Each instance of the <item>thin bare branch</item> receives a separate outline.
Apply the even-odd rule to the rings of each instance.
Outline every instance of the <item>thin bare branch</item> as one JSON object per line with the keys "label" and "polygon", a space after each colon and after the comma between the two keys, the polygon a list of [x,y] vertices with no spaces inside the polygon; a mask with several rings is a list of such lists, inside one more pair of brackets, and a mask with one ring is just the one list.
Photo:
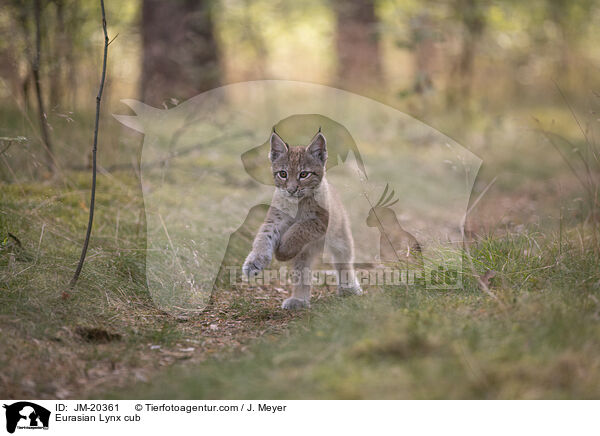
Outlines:
{"label": "thin bare branch", "polygon": [[464,216],[468,216],[487,192],[493,185],[496,181],[498,176],[495,176],[492,180],[484,189],[473,203],[469,208]]}
{"label": "thin bare branch", "polygon": [[108,43],[108,47],[111,44],[118,38],[119,34],[118,32]]}
{"label": "thin bare branch", "polygon": [[[82,269],[85,259],[89,243],[93,223],[95,200],[97,165],[97,148],[100,112],[101,100],[105,82],[109,39],[107,32],[107,26],[104,3],[104,0],[100,0],[102,19],[102,26],[104,34],[104,42],[103,63],[101,80],[98,93],[96,99],[96,106],[95,123],[92,153],[92,182],[90,203],[88,224],[85,238],[79,262],[69,286],[71,291],[76,284]],[[68,298],[69,294],[63,291],[63,298]]]}
{"label": "thin bare branch", "polygon": [[566,155],[562,151],[558,145],[553,141],[551,135],[556,135],[541,129],[536,129],[545,136],[548,141],[557,151],[563,160],[580,183],[587,193],[591,195],[590,189],[588,185],[580,176],[578,171],[574,168],[572,164]]}

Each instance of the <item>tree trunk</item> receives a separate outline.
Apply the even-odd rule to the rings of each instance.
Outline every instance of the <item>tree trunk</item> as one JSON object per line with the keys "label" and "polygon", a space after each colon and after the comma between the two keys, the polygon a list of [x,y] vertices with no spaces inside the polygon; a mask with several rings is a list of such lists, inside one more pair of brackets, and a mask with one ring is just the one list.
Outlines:
{"label": "tree trunk", "polygon": [[55,165],[52,145],[49,132],[47,116],[41,84],[40,71],[41,43],[41,9],[40,0],[35,0],[34,5],[35,29],[35,49],[34,58],[32,64],[32,71],[38,108],[38,112],[40,124],[41,135],[45,151],[48,169],[53,173],[55,169]]}
{"label": "tree trunk", "polygon": [[177,1],[161,0],[144,0],[142,6],[142,31],[143,53],[141,96],[146,103],[158,106],[172,98],[182,100],[190,98],[201,92],[211,89],[219,85],[220,69],[211,13],[212,2],[208,0],[181,0]]}
{"label": "tree trunk", "polygon": [[334,7],[337,17],[338,77],[342,85],[352,85],[361,88],[378,85],[381,74],[380,55],[377,31],[377,20],[375,14],[374,0],[334,0]]}
{"label": "tree trunk", "polygon": [[410,23],[411,39],[413,49],[414,67],[414,76],[413,91],[417,94],[426,94],[433,89],[433,75],[434,63],[436,55],[434,28],[431,18],[427,12],[423,12],[416,16]]}
{"label": "tree trunk", "polygon": [[64,93],[63,85],[65,81],[63,80],[64,72],[67,68],[68,63],[66,62],[67,44],[68,38],[67,31],[68,31],[65,20],[65,7],[64,0],[54,0],[56,11],[56,23],[51,41],[50,48],[47,49],[50,61],[49,64],[49,107],[53,110],[61,106]]}
{"label": "tree trunk", "polygon": [[459,56],[453,69],[452,78],[453,85],[448,87],[449,91],[447,102],[449,106],[454,106],[459,100],[468,104],[474,77],[474,62],[476,58],[476,51],[478,42],[485,30],[486,24],[485,5],[477,2],[477,0],[457,0],[454,5],[456,14],[462,25],[462,32],[461,51]]}

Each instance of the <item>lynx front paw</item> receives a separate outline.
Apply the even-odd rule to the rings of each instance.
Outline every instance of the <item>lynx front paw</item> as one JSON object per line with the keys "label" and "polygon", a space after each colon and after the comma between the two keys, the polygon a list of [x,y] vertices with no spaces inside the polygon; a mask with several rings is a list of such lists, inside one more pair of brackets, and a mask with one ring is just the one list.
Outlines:
{"label": "lynx front paw", "polygon": [[248,255],[245,261],[242,268],[243,273],[246,277],[250,278],[255,276],[261,271],[269,265],[271,261],[271,256],[267,254],[259,254],[253,251]]}
{"label": "lynx front paw", "polygon": [[287,299],[282,303],[282,307],[283,309],[292,310],[296,310],[310,307],[310,305],[308,301],[307,301],[292,297]]}

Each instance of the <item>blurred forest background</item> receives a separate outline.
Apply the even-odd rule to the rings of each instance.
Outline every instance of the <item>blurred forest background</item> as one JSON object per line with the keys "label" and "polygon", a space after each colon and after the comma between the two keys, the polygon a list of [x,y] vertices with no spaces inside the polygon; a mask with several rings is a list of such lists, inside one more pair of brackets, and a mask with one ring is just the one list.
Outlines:
{"label": "blurred forest background", "polygon": [[[600,394],[600,218],[600,147],[598,140],[600,89],[600,2],[592,0],[301,0],[105,0],[109,45],[107,77],[102,102],[98,148],[99,171],[95,221],[87,259],[78,286],[69,299],[60,299],[79,257],[89,212],[91,154],[96,100],[102,67],[103,35],[99,0],[0,0],[0,368],[0,397],[80,398],[124,387],[121,396],[131,395],[129,384],[151,380],[167,366],[184,360],[201,366],[186,379],[161,378],[145,395],[199,398],[599,398]],[[175,318],[155,308],[146,288],[145,214],[139,170],[142,135],[121,125],[111,114],[133,114],[120,100],[134,98],[157,107],[170,108],[206,90],[231,83],[264,79],[311,81],[365,95],[411,115],[447,135],[483,159],[466,218],[464,289],[446,293],[413,287],[372,289],[363,298],[338,300],[327,287],[315,288],[311,312],[290,314],[279,309],[286,290],[275,286],[217,289],[210,307],[200,313]],[[222,174],[224,189],[240,189],[232,174]],[[247,352],[246,358],[230,361],[231,350]],[[265,338],[260,348],[248,348],[257,338]],[[397,135],[393,127],[381,135]]]}
{"label": "blurred forest background", "polygon": [[[362,93],[411,114],[456,139],[486,160],[486,151],[495,146],[514,146],[524,129],[540,127],[531,122],[534,117],[545,122],[568,123],[569,104],[588,117],[599,85],[600,49],[598,42],[600,23],[600,4],[592,0],[534,0],[529,2],[477,0],[369,0],[365,1],[311,0],[296,2],[257,0],[184,1],[142,0],[106,2],[110,49],[102,117],[100,165],[130,164],[139,151],[139,139],[129,141],[113,131],[119,128],[109,114],[127,111],[118,99],[135,98],[159,107],[170,107],[201,92],[228,83],[260,79],[282,79],[315,82]],[[27,137],[2,155],[0,178],[7,181],[46,177],[48,167],[79,168],[88,164],[94,105],[101,69],[102,39],[99,2],[75,0],[2,0],[0,15],[0,120],[0,137]],[[502,145],[492,133],[500,128],[503,132]],[[577,133],[576,126],[569,124],[562,133]]]}

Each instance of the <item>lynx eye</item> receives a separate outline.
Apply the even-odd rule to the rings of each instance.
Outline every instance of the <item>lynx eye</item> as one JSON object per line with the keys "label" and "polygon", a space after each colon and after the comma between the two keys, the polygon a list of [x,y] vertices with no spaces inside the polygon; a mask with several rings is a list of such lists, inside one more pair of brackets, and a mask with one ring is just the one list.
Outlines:
{"label": "lynx eye", "polygon": [[285,171],[279,171],[278,174],[280,178],[285,179],[287,178],[287,172]]}
{"label": "lynx eye", "polygon": [[299,173],[299,177],[300,179],[304,179],[310,176],[311,173],[306,171],[303,171]]}

